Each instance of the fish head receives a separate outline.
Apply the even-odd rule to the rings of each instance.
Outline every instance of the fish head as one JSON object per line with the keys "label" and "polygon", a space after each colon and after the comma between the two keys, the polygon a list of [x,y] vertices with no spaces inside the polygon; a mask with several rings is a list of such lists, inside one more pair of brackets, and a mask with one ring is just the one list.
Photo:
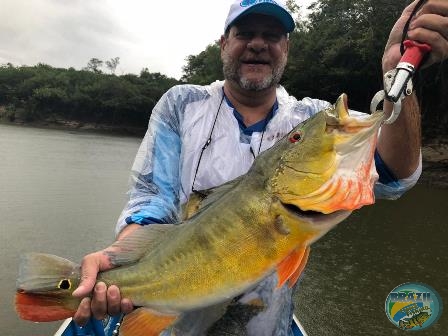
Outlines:
{"label": "fish head", "polygon": [[272,152],[267,154],[264,160],[265,170],[270,175],[265,177],[268,191],[277,199],[279,204],[290,212],[303,215],[308,214],[321,214],[333,216],[324,216],[321,222],[333,224],[347,217],[352,211],[365,205],[374,203],[374,185],[378,178],[374,162],[374,155],[378,132],[384,118],[384,113],[379,111],[371,115],[350,116],[347,105],[347,96],[343,93],[334,105],[319,112],[312,117],[298,125],[272,148]]}

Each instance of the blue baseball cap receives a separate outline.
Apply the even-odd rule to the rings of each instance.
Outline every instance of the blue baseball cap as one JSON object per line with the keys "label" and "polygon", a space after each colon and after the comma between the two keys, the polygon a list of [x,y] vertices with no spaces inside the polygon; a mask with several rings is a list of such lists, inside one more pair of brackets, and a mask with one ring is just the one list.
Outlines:
{"label": "blue baseball cap", "polygon": [[274,17],[283,25],[287,33],[289,33],[293,31],[295,27],[295,22],[288,10],[284,1],[282,0],[237,0],[231,5],[228,16],[225,22],[224,32],[238,19],[246,15],[254,13],[266,15]]}

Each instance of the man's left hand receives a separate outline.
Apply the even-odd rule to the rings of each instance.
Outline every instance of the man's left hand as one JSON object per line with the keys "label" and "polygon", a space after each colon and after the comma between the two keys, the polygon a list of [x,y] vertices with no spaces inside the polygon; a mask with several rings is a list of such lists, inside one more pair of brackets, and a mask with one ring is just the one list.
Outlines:
{"label": "man's left hand", "polygon": [[[407,38],[416,41],[430,45],[432,49],[427,60],[423,66],[426,67],[436,63],[440,63],[448,58],[448,0],[428,0],[417,12],[411,21],[407,34]],[[402,15],[395,24],[390,34],[383,57],[383,72],[393,69],[398,63],[401,57],[400,46],[404,27],[418,2],[416,0],[403,11]]]}

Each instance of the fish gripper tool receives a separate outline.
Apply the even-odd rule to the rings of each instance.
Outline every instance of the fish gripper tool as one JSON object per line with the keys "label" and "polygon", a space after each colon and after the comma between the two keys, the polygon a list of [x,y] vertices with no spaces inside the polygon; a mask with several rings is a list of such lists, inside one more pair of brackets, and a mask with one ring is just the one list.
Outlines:
{"label": "fish gripper tool", "polygon": [[405,40],[403,43],[405,51],[396,68],[385,73],[384,78],[384,89],[376,93],[372,100],[370,107],[371,113],[375,112],[379,104],[385,100],[389,101],[393,103],[393,109],[389,118],[383,122],[386,124],[391,124],[397,119],[401,111],[401,102],[405,97],[410,95],[413,91],[413,87],[412,78],[426,54],[431,51],[431,47],[427,44],[417,42],[410,40]]}

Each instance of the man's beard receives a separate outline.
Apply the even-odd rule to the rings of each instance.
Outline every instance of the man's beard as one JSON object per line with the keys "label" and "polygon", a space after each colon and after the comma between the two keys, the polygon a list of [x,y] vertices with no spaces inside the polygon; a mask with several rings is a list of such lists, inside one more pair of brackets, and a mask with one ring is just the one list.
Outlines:
{"label": "man's beard", "polygon": [[277,86],[283,74],[286,63],[286,55],[282,56],[278,63],[273,67],[272,73],[264,77],[261,81],[257,80],[258,81],[250,80],[240,75],[239,70],[238,72],[240,63],[224,52],[222,57],[224,78],[228,80],[232,81],[236,83],[243,89],[251,91],[261,91],[273,87]]}

